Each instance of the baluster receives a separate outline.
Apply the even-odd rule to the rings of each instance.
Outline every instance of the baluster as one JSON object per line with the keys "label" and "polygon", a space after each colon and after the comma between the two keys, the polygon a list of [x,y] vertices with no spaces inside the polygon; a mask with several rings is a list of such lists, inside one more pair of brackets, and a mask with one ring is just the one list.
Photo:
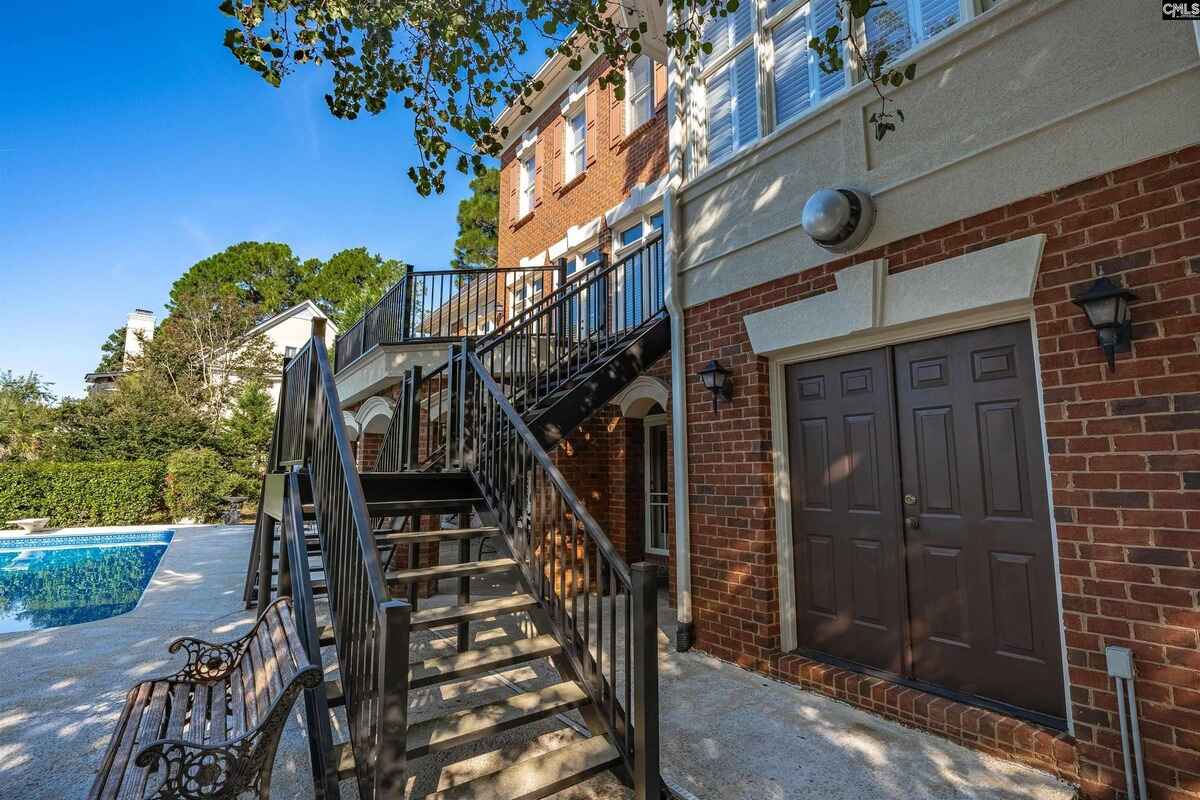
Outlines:
{"label": "baluster", "polygon": [[639,562],[631,567],[633,583],[633,656],[635,681],[632,717],[634,732],[634,785],[638,800],[657,800],[660,780],[659,707],[657,601],[657,571],[653,564]]}

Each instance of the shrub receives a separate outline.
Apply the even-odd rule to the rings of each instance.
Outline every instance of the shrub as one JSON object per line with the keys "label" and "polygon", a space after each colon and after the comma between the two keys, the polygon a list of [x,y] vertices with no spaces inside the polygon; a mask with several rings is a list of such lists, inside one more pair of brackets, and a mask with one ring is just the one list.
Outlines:
{"label": "shrub", "polygon": [[49,517],[53,526],[139,524],[162,519],[164,472],[163,464],[155,460],[71,463],[33,462],[0,464],[0,521],[31,517]]}
{"label": "shrub", "polygon": [[235,479],[216,451],[206,448],[178,450],[167,457],[165,499],[167,508],[173,520],[191,519],[197,522],[209,522],[216,521],[227,504],[223,497],[230,494]]}

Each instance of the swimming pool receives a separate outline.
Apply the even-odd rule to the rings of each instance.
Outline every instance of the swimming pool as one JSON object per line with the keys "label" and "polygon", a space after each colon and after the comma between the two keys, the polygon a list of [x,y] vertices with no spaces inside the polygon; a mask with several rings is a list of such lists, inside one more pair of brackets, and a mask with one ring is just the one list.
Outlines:
{"label": "swimming pool", "polygon": [[10,537],[0,537],[0,634],[57,627],[103,619],[125,613],[135,608],[173,536],[172,531],[145,533],[63,536],[59,535]]}

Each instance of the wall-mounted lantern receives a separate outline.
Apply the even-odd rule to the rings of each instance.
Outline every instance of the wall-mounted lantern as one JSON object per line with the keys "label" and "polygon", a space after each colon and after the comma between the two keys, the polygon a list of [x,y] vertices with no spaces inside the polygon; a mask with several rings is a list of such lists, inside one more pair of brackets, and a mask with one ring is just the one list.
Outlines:
{"label": "wall-mounted lantern", "polygon": [[718,399],[732,400],[732,385],[729,372],[720,366],[716,360],[712,360],[699,374],[704,387],[712,393],[713,401],[713,412],[717,410]]}
{"label": "wall-mounted lantern", "polygon": [[838,253],[851,252],[865,241],[873,226],[876,214],[873,201],[867,193],[847,188],[825,188],[817,191],[808,199],[802,211],[801,225],[817,245],[831,252]]}
{"label": "wall-mounted lantern", "polygon": [[1132,329],[1129,301],[1136,299],[1136,295],[1114,283],[1108,277],[1101,277],[1086,291],[1073,299],[1074,303],[1083,308],[1093,328],[1097,331],[1098,341],[1105,354],[1110,370],[1115,371],[1115,353],[1128,351],[1131,345]]}

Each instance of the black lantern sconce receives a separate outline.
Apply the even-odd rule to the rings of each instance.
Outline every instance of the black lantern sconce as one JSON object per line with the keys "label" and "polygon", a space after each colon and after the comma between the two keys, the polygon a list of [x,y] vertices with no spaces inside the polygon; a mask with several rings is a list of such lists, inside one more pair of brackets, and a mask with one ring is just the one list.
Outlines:
{"label": "black lantern sconce", "polygon": [[1108,277],[1101,277],[1085,292],[1073,299],[1074,303],[1083,308],[1092,326],[1097,332],[1099,343],[1106,356],[1110,370],[1115,372],[1115,353],[1128,351],[1131,347],[1132,329],[1129,301],[1136,299],[1136,295],[1114,283]]}
{"label": "black lantern sconce", "polygon": [[712,360],[699,374],[704,387],[712,393],[714,414],[717,409],[718,399],[732,400],[732,385],[730,381],[730,373],[719,365],[716,360]]}

